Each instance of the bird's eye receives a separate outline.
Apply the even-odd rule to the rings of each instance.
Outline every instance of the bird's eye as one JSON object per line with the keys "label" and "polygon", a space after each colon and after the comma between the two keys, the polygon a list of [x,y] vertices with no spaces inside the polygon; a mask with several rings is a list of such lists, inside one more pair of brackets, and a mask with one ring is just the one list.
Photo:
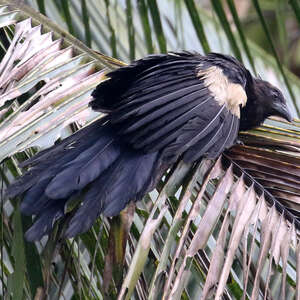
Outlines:
{"label": "bird's eye", "polygon": [[275,100],[281,101],[282,96],[281,98],[280,96],[280,93],[278,91],[274,90],[273,92],[272,90],[272,96],[274,99]]}

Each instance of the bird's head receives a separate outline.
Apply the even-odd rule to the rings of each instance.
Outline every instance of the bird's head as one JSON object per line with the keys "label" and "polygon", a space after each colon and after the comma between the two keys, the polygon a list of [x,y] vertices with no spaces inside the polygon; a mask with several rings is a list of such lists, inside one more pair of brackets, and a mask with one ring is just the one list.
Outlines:
{"label": "bird's head", "polygon": [[281,91],[277,88],[268,82],[264,81],[260,79],[256,79],[257,96],[259,101],[261,102],[265,110],[265,116],[266,118],[270,116],[277,116],[281,117],[290,122],[292,121],[292,117],[287,106],[286,101]]}
{"label": "bird's head", "polygon": [[253,82],[252,87],[248,89],[247,94],[248,98],[246,106],[242,109],[241,114],[241,119],[240,130],[247,130],[260,125],[267,118],[271,116],[276,116],[281,117],[290,122],[292,121],[292,117],[287,105],[286,101],[281,91],[270,83],[265,81],[261,79],[254,79]]}

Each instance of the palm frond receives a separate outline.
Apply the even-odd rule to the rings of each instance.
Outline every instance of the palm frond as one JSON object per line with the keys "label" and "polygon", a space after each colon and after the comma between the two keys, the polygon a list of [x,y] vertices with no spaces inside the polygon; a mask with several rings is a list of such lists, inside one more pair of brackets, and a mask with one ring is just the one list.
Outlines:
{"label": "palm frond", "polygon": [[[62,226],[56,226],[51,237],[35,244],[24,241],[22,231],[30,225],[32,219],[19,215],[18,201],[3,199],[1,209],[1,278],[3,295],[11,294],[16,299],[45,295],[68,299],[76,297],[101,299],[105,297],[124,299],[176,299],[182,297],[193,299],[205,299],[215,294],[215,299],[262,299],[267,295],[276,299],[291,299],[299,297],[300,281],[299,205],[300,145],[299,120],[292,125],[270,120],[268,124],[250,132],[242,133],[240,137],[244,144],[232,148],[215,162],[207,160],[191,167],[180,162],[163,177],[157,189],[137,204],[136,214],[129,209],[117,220],[110,220],[100,217],[91,231],[71,240],[57,241]],[[18,162],[31,155],[39,148],[47,147],[59,137],[62,137],[102,116],[91,112],[87,106],[91,91],[105,76],[105,72],[125,63],[93,51],[43,16],[17,1],[1,0],[0,15],[1,31],[10,43],[0,65],[0,101],[1,105],[0,134],[0,146],[1,160],[5,160],[0,171],[4,189],[21,171],[17,166]],[[133,16],[139,16],[141,21],[135,28],[136,56],[142,55],[158,46],[174,50],[174,31],[169,30],[175,22],[160,1],[150,9],[146,0],[131,8]],[[218,31],[222,42],[218,44],[217,25],[205,14],[191,15],[191,7],[196,7],[194,2],[186,1],[182,8],[182,18],[193,19],[194,24],[205,23],[206,34],[198,31],[200,42],[206,50],[210,47],[217,52],[230,47],[223,33]],[[95,22],[90,18],[89,26],[107,30],[103,50],[111,42],[108,38],[114,30],[117,37],[124,29],[114,27],[114,19],[110,16],[112,23],[108,27],[107,10],[126,24],[126,12],[117,2],[115,11],[101,3],[103,8]],[[255,68],[262,74],[266,74],[265,64],[269,65],[270,73],[280,76],[274,60],[248,42],[251,54],[255,53]],[[149,31],[151,10],[160,10],[160,15],[154,35],[147,39],[147,45],[139,46],[144,33]],[[131,55],[122,41],[133,38],[127,31],[114,46],[125,57]],[[187,31],[185,44],[191,38],[191,46],[201,51],[196,32]],[[287,78],[296,93],[300,87],[299,80],[286,71]],[[297,104],[288,96],[289,105],[296,116]],[[93,1],[86,1],[86,10],[92,14]],[[73,18],[74,31],[84,20]],[[69,8],[71,14],[77,11],[75,1]],[[44,11],[49,12],[48,5],[58,5],[47,0]],[[124,240],[128,234],[128,246],[124,248]],[[284,92],[287,85],[280,81]],[[120,271],[124,259],[125,267]],[[98,27],[101,20],[105,25]],[[92,45],[96,41],[92,35]],[[23,150],[23,154],[14,154]]]}

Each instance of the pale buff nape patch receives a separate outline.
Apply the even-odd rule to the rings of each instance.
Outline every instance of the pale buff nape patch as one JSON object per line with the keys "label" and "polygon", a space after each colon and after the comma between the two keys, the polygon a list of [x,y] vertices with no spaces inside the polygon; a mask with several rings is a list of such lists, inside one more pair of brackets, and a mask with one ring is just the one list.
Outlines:
{"label": "pale buff nape patch", "polygon": [[234,83],[230,83],[228,79],[224,74],[222,69],[215,66],[213,66],[206,69],[200,69],[197,74],[197,76],[203,78],[205,86],[207,86],[210,91],[220,106],[225,105],[231,113],[235,115],[240,119],[240,105],[245,106],[247,100],[247,96],[243,87],[239,84]]}

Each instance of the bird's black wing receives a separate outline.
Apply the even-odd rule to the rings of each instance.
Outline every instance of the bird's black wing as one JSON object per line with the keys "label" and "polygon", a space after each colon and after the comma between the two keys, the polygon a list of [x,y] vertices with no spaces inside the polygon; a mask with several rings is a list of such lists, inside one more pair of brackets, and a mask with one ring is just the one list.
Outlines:
{"label": "bird's black wing", "polygon": [[[171,162],[175,160],[181,155],[186,162],[194,161],[203,156],[213,158],[217,156],[226,148],[230,147],[234,142],[237,136],[239,126],[240,106],[245,104],[247,96],[245,92],[246,78],[245,69],[241,69],[238,62],[226,56],[211,54],[206,57],[189,53],[176,53],[166,55],[152,56],[136,62],[132,65],[107,74],[111,79],[99,85],[93,94],[95,99],[90,105],[97,110],[110,112],[110,120],[122,139],[135,148],[148,152],[162,151],[164,158]],[[119,90],[117,82],[123,82]]]}
{"label": "bird's black wing", "polygon": [[108,112],[107,117],[90,125],[54,146],[42,152],[22,165],[30,168],[26,174],[9,187],[7,195],[14,196],[25,193],[24,200],[20,206],[23,213],[37,216],[36,222],[26,234],[28,240],[37,240],[52,229],[54,222],[65,215],[75,198],[83,198],[82,203],[70,221],[65,235],[71,237],[90,228],[96,218],[102,213],[107,216],[115,216],[132,200],[139,200],[156,185],[158,180],[165,170],[181,155],[186,162],[192,162],[203,156],[214,157],[226,148],[232,145],[237,135],[239,124],[240,105],[246,101],[245,89],[247,81],[246,70],[232,58],[216,54],[205,56],[187,53],[152,56],[137,61],[127,67],[119,69],[108,74],[109,79],[99,85],[93,93],[94,99],[91,103],[93,109]]}

